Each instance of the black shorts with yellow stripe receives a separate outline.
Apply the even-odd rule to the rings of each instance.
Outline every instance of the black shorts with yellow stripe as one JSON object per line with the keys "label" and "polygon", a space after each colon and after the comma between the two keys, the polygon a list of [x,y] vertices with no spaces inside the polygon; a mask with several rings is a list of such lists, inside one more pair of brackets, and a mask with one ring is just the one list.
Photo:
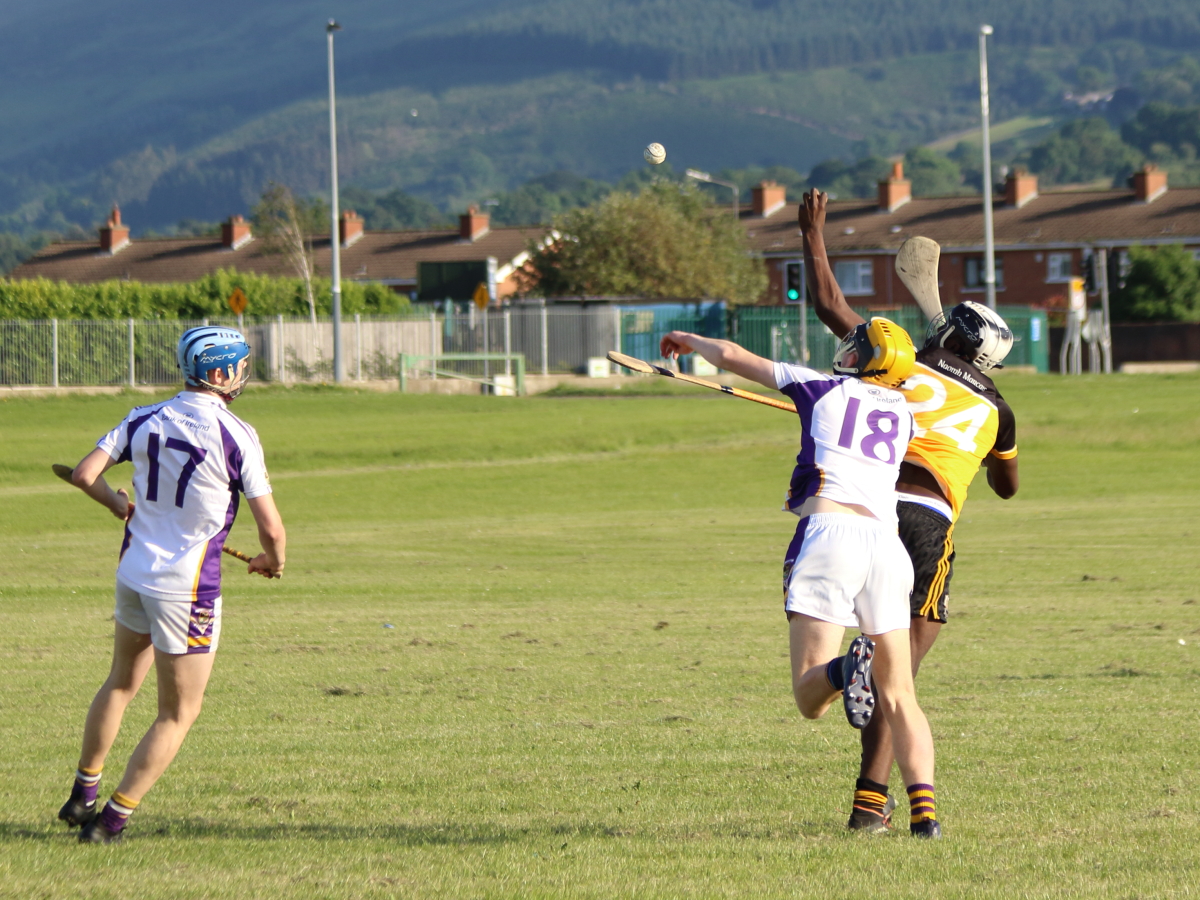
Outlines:
{"label": "black shorts with yellow stripe", "polygon": [[914,572],[913,590],[910,599],[911,615],[942,623],[947,621],[947,604],[955,554],[953,539],[953,523],[937,511],[917,503],[901,501],[897,504],[899,535],[912,561]]}

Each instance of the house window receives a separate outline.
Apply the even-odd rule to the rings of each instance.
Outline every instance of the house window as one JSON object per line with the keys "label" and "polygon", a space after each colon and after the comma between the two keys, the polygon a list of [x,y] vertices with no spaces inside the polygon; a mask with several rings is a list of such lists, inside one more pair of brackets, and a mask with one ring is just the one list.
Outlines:
{"label": "house window", "polygon": [[[985,279],[986,266],[984,257],[967,257],[964,261],[964,288],[968,290],[974,289],[978,290],[986,288]],[[995,284],[997,289],[1004,289],[1004,270],[1002,257],[994,258]]]}
{"label": "house window", "polygon": [[1064,283],[1070,281],[1072,274],[1072,253],[1048,253],[1047,258],[1047,282],[1054,283]]}
{"label": "house window", "polygon": [[1200,249],[1193,249],[1191,252],[1193,260],[1198,263],[1200,263]]}
{"label": "house window", "polygon": [[873,280],[873,261],[838,261],[835,266],[835,277],[844,295],[849,296],[860,295],[869,295],[874,293]]}

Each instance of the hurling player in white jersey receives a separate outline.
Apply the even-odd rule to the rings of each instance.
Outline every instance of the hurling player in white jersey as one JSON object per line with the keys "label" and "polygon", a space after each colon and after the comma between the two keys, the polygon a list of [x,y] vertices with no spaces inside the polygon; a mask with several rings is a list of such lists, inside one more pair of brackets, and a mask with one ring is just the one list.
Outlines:
{"label": "hurling player in white jersey", "polygon": [[[72,826],[82,826],[80,841],[108,843],[120,839],[128,817],[172,761],[200,710],[221,632],[221,550],[244,494],[256,523],[263,551],[249,563],[249,572],[278,578],[285,563],[285,531],[274,502],[257,433],[227,409],[245,385],[250,348],[237,330],[206,325],[183,333],[176,355],[185,380],[185,390],[163,403],[136,408],[73,469],[72,482],[126,523],[117,571],[114,651],[110,673],[88,710],[75,784],[58,817]],[[131,755],[119,786],[102,810],[96,804],[102,767],[118,732],[125,709],[139,689],[153,662],[158,676],[158,716]],[[111,466],[131,461],[135,501],[123,489],[114,492],[102,476]]]}
{"label": "hurling player in white jersey", "polygon": [[[887,319],[875,318],[855,329],[839,346],[832,376],[805,367],[766,360],[731,342],[671,331],[660,343],[664,359],[695,352],[714,365],[789,396],[796,405],[802,424],[801,444],[785,508],[800,519],[784,563],[785,608],[789,621],[793,692],[798,709],[805,718],[820,718],[840,693],[851,726],[864,728],[877,706],[890,725],[895,754],[908,787],[913,813],[912,834],[923,837],[940,837],[934,801],[934,748],[928,723],[916,700],[911,672],[908,601],[914,571],[897,533],[895,482],[915,425],[902,395],[893,388],[910,375],[916,354],[909,335]],[[861,629],[845,656],[837,656],[846,627]]]}

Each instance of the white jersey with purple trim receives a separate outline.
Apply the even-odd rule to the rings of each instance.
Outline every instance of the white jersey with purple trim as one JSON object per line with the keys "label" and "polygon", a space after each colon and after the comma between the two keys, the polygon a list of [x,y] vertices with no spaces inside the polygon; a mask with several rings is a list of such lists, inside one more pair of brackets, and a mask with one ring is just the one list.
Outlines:
{"label": "white jersey with purple trim", "polygon": [[897,523],[895,487],[901,463],[914,430],[914,422],[901,392],[851,377],[829,375],[796,365],[775,362],[774,372],[778,389],[794,402],[802,422],[801,446],[784,509],[795,512],[809,497],[818,496],[840,503],[864,506],[880,520],[893,526]]}
{"label": "white jersey with purple trim", "polygon": [[118,462],[132,461],[135,513],[126,527],[117,574],[120,581],[139,592],[164,599],[211,601],[220,595],[221,549],[238,510],[240,492],[251,499],[271,492],[261,446],[255,431],[227,409],[225,401],[210,393],[184,391],[163,403],[135,408],[123,422],[96,444]]}

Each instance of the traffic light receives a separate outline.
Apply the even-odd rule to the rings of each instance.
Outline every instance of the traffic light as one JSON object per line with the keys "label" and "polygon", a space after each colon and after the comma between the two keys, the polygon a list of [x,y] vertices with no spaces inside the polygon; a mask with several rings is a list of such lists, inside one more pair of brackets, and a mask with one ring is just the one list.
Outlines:
{"label": "traffic light", "polygon": [[785,262],[784,271],[785,275],[784,282],[784,295],[786,303],[800,303],[804,296],[803,262],[799,261]]}
{"label": "traffic light", "polygon": [[1128,273],[1128,252],[1121,250],[1113,249],[1108,252],[1108,262],[1107,271],[1109,291],[1125,288],[1125,277]]}
{"label": "traffic light", "polygon": [[1094,294],[1098,292],[1099,288],[1097,274],[1097,259],[1095,254],[1089,254],[1083,258],[1083,271],[1085,290],[1087,294]]}

